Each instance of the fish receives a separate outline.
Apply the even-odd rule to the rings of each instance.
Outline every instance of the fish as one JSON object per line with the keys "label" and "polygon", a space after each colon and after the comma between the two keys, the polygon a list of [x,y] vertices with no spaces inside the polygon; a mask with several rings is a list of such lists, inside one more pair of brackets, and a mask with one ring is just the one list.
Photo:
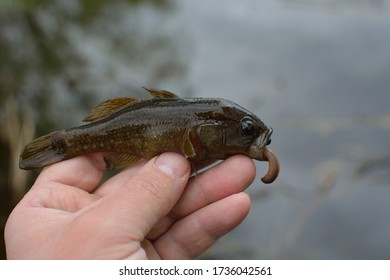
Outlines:
{"label": "fish", "polygon": [[205,162],[211,160],[223,160],[234,154],[242,154],[259,161],[268,161],[269,165],[267,173],[262,177],[262,181],[268,184],[273,182],[279,174],[280,164],[274,152],[266,146],[271,143],[272,128],[264,124],[262,120],[254,114],[233,102],[222,98],[181,98],[170,91],[147,88],[143,88],[151,94],[152,98],[143,100],[127,97],[114,98],[103,102],[94,108],[83,121],[88,123],[80,126],[55,131],[37,138],[25,146],[21,152],[19,162],[19,168],[27,170],[37,169],[84,154],[103,152],[107,170],[125,168],[134,164],[143,158],[149,159],[164,152],[174,152],[182,154],[193,164]]}

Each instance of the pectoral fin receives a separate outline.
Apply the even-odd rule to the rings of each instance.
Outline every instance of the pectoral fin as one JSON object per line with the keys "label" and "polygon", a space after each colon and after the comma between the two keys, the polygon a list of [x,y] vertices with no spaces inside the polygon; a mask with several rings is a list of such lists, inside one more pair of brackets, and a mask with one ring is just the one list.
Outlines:
{"label": "pectoral fin", "polygon": [[92,109],[91,113],[82,121],[86,122],[90,122],[98,120],[103,118],[111,114],[121,108],[127,105],[127,104],[136,102],[139,100],[132,98],[113,98],[115,99],[110,99],[99,104],[99,105]]}
{"label": "pectoral fin", "polygon": [[108,170],[125,168],[135,164],[136,163],[140,160],[140,158],[136,156],[128,154],[118,153],[109,153],[104,156],[104,157],[106,164],[106,169]]}
{"label": "pectoral fin", "polygon": [[144,87],[143,88],[147,91],[155,98],[180,98],[177,95],[171,92],[163,90],[153,89],[148,88]]}
{"label": "pectoral fin", "polygon": [[224,153],[220,144],[224,142],[223,137],[225,136],[221,132],[221,122],[210,121],[209,123],[203,123],[196,126],[192,128],[188,131],[188,135],[184,146],[184,150],[187,156],[192,158],[198,161],[201,161],[207,158],[210,159],[221,159],[225,157]]}
{"label": "pectoral fin", "polygon": [[184,155],[190,160],[201,160],[203,155],[205,154],[205,149],[198,134],[197,129],[199,127],[193,127],[189,129],[187,133],[187,137],[185,137],[183,149],[184,151]]}

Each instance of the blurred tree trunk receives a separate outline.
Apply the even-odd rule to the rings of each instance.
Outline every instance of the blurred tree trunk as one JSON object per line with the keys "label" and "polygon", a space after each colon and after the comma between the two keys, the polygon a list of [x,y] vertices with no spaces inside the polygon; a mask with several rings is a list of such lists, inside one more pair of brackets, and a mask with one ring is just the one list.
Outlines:
{"label": "blurred tree trunk", "polygon": [[4,113],[4,129],[2,130],[0,135],[3,141],[9,150],[9,155],[8,164],[9,168],[8,173],[8,186],[12,191],[13,195],[12,199],[14,203],[20,200],[24,193],[28,174],[27,172],[19,169],[18,161],[20,152],[24,145],[33,138],[35,127],[33,120],[21,112],[21,108],[14,98],[7,96],[2,105],[1,109]]}

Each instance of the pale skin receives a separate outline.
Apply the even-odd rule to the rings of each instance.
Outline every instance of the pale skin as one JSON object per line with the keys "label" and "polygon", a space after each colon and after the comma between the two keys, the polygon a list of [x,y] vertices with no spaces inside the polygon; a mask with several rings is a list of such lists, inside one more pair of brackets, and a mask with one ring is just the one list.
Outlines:
{"label": "pale skin", "polygon": [[7,222],[5,233],[7,255],[8,259],[193,259],[203,253],[221,237],[235,228],[244,220],[250,209],[250,198],[243,191],[251,184],[255,177],[255,167],[252,160],[242,155],[232,156],[218,165],[190,179],[191,166],[183,156],[173,153],[165,153],[148,161],[143,161],[132,167],[124,170],[100,185],[105,166],[102,153],[78,157],[46,167],[40,174],[33,186],[12,212]]}

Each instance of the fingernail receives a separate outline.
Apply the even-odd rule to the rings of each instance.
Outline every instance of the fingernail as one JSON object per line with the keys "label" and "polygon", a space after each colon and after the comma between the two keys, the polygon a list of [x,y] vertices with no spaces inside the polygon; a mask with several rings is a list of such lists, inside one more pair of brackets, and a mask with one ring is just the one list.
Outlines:
{"label": "fingernail", "polygon": [[175,153],[168,152],[162,154],[158,156],[154,163],[155,166],[160,170],[169,176],[174,178],[177,179],[182,177],[186,174],[189,169],[189,165],[187,161],[182,155]]}

